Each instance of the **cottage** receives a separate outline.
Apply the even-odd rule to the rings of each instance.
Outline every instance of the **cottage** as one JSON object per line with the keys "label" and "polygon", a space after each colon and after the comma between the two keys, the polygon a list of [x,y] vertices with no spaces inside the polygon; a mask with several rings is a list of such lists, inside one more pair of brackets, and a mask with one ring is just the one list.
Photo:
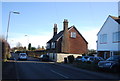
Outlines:
{"label": "cottage", "polygon": [[77,55],[78,57],[79,53],[81,55],[87,53],[88,48],[87,44],[88,46],[88,43],[76,28],[75,26],[72,26],[68,28],[68,20],[65,19],[63,23],[63,30],[58,33],[57,32],[57,24],[54,24],[53,32],[53,36],[47,43],[47,52],[50,56],[51,54],[51,58],[56,60],[53,61],[57,61],[58,59],[58,55],[61,54],[59,55],[63,54],[64,56],[72,54],[71,55],[75,54],[74,55],[78,54]]}
{"label": "cottage", "polygon": [[112,16],[109,15],[107,19],[100,30],[97,35],[98,38],[97,43],[97,48],[98,56],[100,56],[106,59],[111,56],[118,54],[120,54],[120,17],[116,17]]}

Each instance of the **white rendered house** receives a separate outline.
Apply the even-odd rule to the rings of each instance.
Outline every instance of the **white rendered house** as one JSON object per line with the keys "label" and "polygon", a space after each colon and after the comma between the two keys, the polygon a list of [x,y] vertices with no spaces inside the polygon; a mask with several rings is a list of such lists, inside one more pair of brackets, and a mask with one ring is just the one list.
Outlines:
{"label": "white rendered house", "polygon": [[118,54],[120,54],[120,17],[116,17],[112,16],[109,15],[105,22],[100,30],[97,35],[98,39],[97,37],[97,48],[98,56],[100,56],[106,59],[111,56]]}

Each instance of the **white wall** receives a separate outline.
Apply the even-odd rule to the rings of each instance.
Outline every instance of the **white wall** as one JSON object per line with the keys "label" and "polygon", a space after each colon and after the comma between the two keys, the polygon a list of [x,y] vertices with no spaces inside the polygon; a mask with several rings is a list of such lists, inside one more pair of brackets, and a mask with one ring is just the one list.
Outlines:
{"label": "white wall", "polygon": [[77,56],[82,56],[82,54],[68,54],[58,53],[57,56],[57,62],[64,62],[64,58],[70,56],[68,55],[73,55],[75,59]]}
{"label": "white wall", "polygon": [[[51,53],[50,52],[49,57],[50,59],[56,62],[64,62],[64,58],[70,56],[68,55],[72,55],[76,58],[78,56],[82,56],[82,54],[70,54],[58,53],[53,53],[55,54]],[[53,54],[55,58],[53,60]]]}
{"label": "white wall", "polygon": [[[97,43],[98,47],[97,45],[97,51],[118,51],[118,43],[113,43],[113,39],[112,36],[113,32],[117,32],[118,30],[118,23],[115,21],[110,17],[108,17],[107,21],[106,21],[101,30],[98,34],[98,45]],[[107,44],[100,44],[100,35],[103,34],[107,34]]]}

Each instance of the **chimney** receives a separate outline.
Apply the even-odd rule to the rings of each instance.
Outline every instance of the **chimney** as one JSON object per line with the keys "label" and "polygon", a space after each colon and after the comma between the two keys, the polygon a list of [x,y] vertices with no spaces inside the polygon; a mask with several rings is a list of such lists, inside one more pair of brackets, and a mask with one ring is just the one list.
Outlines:
{"label": "chimney", "polygon": [[67,31],[68,29],[68,20],[66,19],[65,18],[63,23],[64,29],[63,27],[64,31]]}
{"label": "chimney", "polygon": [[63,34],[62,47],[62,52],[65,53],[69,53],[69,43],[68,30],[68,20],[66,19],[64,19],[63,26]]}
{"label": "chimney", "polygon": [[53,36],[55,36],[57,33],[57,24],[54,24],[53,32]]}

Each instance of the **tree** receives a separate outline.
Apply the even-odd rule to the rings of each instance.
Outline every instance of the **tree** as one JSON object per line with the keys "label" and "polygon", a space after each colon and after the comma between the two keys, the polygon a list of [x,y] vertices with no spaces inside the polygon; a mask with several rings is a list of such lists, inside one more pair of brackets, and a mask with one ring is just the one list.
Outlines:
{"label": "tree", "polygon": [[41,48],[39,44],[37,49],[40,49]]}
{"label": "tree", "polygon": [[32,52],[33,50],[37,50],[36,49],[35,47],[31,47]]}
{"label": "tree", "polygon": [[44,46],[42,46],[42,50],[44,50]]}
{"label": "tree", "polygon": [[89,51],[88,49],[88,54],[96,54],[97,53],[96,50],[92,49],[90,49]]}
{"label": "tree", "polygon": [[16,45],[16,47],[19,47],[17,48],[22,47],[22,45],[19,41]]}
{"label": "tree", "polygon": [[28,50],[31,50],[31,43],[29,43],[28,46]]}

